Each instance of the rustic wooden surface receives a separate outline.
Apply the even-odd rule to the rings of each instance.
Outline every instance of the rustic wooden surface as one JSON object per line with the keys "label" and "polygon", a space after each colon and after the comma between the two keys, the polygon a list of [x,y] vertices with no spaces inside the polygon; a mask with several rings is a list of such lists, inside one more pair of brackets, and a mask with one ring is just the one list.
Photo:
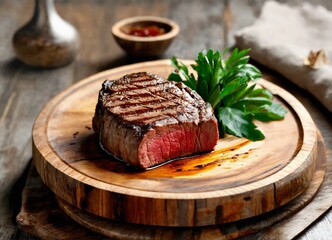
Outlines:
{"label": "rustic wooden surface", "polygon": [[[33,157],[35,165],[43,180],[57,195],[77,207],[102,217],[140,224],[163,226],[207,226],[240,220],[269,211],[289,202],[300,194],[310,183],[316,162],[317,150],[316,146],[317,138],[316,127],[311,117],[299,101],[283,89],[264,80],[259,81],[261,85],[273,92],[277,101],[284,105],[288,112],[284,120],[265,123],[258,122],[258,127],[264,132],[266,140],[254,142],[232,136],[219,140],[214,152],[181,160],[175,161],[148,171],[135,171],[128,169],[118,161],[109,161],[109,156],[105,156],[99,146],[91,124],[100,87],[105,79],[117,79],[126,74],[141,71],[151,72],[165,78],[170,74],[173,68],[168,59],[134,64],[105,71],[89,77],[70,87],[50,101],[37,118],[33,130]],[[187,65],[193,62],[187,61]],[[284,132],[289,133],[285,137]]]}
{"label": "rustic wooden surface", "polygon": [[[50,70],[33,69],[26,66],[16,60],[11,45],[11,38],[15,31],[27,21],[32,14],[33,1],[27,0],[0,0],[0,121],[0,239],[34,239],[34,237],[24,233],[17,229],[14,219],[20,206],[22,187],[25,181],[25,169],[32,156],[31,147],[31,131],[33,123],[39,111],[50,99],[62,90],[75,82],[99,71],[122,65],[141,61],[141,59],[127,57],[110,36],[110,28],[113,23],[122,18],[135,15],[150,14],[168,17],[179,23],[181,30],[180,34],[162,58],[168,58],[173,55],[191,59],[195,57],[197,52],[204,48],[211,48],[218,49],[234,44],[232,33],[238,29],[251,24],[259,14],[261,7],[265,0],[243,0],[221,1],[217,0],[201,1],[149,0],[143,1],[127,0],[115,1],[71,0],[56,1],[56,6],[62,16],[76,26],[81,36],[81,45],[79,54],[75,62],[66,67]],[[262,68],[266,78],[282,86],[298,98],[311,114],[325,141],[328,165],[332,163],[332,115],[308,93],[301,90],[290,82],[267,69]],[[315,219],[310,216],[303,216],[309,220],[298,224],[306,224],[307,228],[299,238],[304,239],[332,239],[332,209],[312,224],[308,224]],[[315,0],[310,3],[323,5],[332,12],[332,2],[328,0]],[[286,1],[292,5],[304,2],[304,0]],[[331,199],[321,198],[320,201],[331,201]],[[313,212],[318,208],[313,207]]]}
{"label": "rustic wooden surface", "polygon": [[[149,226],[117,222],[95,216],[72,206],[59,198],[56,199],[54,195],[43,183],[38,173],[34,167],[31,168],[22,196],[22,205],[21,210],[17,217],[17,221],[21,229],[44,239],[52,239],[52,236],[57,236],[58,239],[66,239],[79,238],[84,239],[97,238],[95,232],[112,239],[134,240],[143,239],[149,240],[158,239],[186,240],[193,239],[197,240],[228,239],[236,237],[245,237],[253,239],[270,239],[275,236],[274,231],[277,229],[283,229],[286,225],[288,230],[284,231],[282,237],[286,239],[293,237],[299,234],[303,229],[296,227],[298,223],[299,218],[291,219],[296,214],[312,215],[310,206],[317,201],[311,201],[319,189],[324,178],[324,172],[332,172],[332,164],[326,169],[326,156],[321,136],[318,139],[318,150],[317,163],[314,175],[309,187],[296,199],[281,207],[263,215],[245,220],[213,226],[201,227],[167,227]],[[321,210],[327,207],[320,205]],[[322,186],[321,193],[324,187]],[[58,206],[57,201],[61,207]]]}

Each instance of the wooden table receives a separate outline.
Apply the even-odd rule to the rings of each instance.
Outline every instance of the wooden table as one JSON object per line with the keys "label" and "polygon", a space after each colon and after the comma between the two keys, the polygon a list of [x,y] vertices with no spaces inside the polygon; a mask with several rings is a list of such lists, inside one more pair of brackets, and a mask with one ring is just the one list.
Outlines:
{"label": "wooden table", "polygon": [[[100,71],[119,66],[142,61],[147,59],[130,58],[118,47],[110,34],[110,28],[115,21],[127,17],[137,15],[156,15],[171,18],[180,24],[181,33],[168,50],[161,58],[169,58],[174,55],[183,58],[193,59],[200,50],[206,48],[220,49],[234,45],[232,35],[236,30],[251,24],[258,16],[264,1],[238,0],[229,1],[215,0],[204,1],[198,0],[186,0],[182,1],[168,0],[146,0],[142,1],[128,0],[117,0],[112,1],[104,0],[95,1],[91,0],[70,0],[55,1],[59,13],[67,20],[77,27],[81,38],[81,47],[75,62],[62,68],[48,70],[31,68],[16,60],[12,49],[11,40],[14,32],[32,16],[34,1],[24,0],[0,0],[0,173],[0,239],[35,239],[34,237],[22,232],[16,227],[15,218],[19,210],[21,201],[21,192],[26,178],[27,166],[31,159],[31,131],[34,120],[41,109],[51,98],[67,87],[84,78]],[[308,93],[291,84],[276,73],[261,66],[268,78],[289,91],[298,98],[309,111],[322,134],[325,142],[328,161],[332,162],[332,114],[325,109],[321,104]],[[301,235],[299,239],[332,239],[332,210],[330,209]],[[315,0],[314,4],[320,4],[332,11],[332,2],[328,0]],[[305,0],[292,0],[289,4],[298,4]]]}

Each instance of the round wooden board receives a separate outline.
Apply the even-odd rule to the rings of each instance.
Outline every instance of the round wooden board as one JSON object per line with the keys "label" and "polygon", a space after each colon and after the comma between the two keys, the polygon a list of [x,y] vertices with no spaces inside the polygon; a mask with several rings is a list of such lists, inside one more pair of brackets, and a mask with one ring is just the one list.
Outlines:
{"label": "round wooden board", "polygon": [[95,215],[124,222],[162,226],[206,226],[235,221],[255,216],[272,210],[289,202],[303,192],[308,186],[312,178],[316,164],[317,144],[316,128],[310,116],[301,103],[286,91],[264,80],[259,81],[261,85],[273,92],[275,99],[284,105],[289,110],[284,120],[266,123],[256,122],[267,138],[263,141],[253,142],[229,136],[219,141],[213,153],[172,162],[152,170],[140,172],[127,171],[120,162],[114,161],[99,148],[98,141],[91,127],[91,122],[94,112],[99,90],[104,79],[117,79],[126,74],[141,71],[147,71],[167,78],[172,69],[168,60],[160,60],[121,67],[99,73],[77,83],[61,93],[49,102],[37,117],[33,130],[33,156],[36,167],[46,185],[58,196],[74,206]]}
{"label": "round wooden board", "polygon": [[[71,205],[59,198],[57,198],[58,205],[66,214],[78,223],[87,228],[93,231],[113,239],[125,240],[126,239],[136,240],[143,239],[147,240],[162,239],[187,239],[203,240],[214,239],[232,239],[242,237],[262,231],[281,221],[290,219],[292,215],[304,208],[314,197],[320,188],[325,176],[326,158],[323,140],[320,134],[318,134],[318,150],[316,167],[313,178],[308,187],[305,191],[293,200],[279,208],[258,216],[234,222],[218,225],[202,227],[169,227],[149,226],[134,224],[122,223],[99,217],[85,212]],[[263,239],[270,239],[272,235],[268,235]]]}

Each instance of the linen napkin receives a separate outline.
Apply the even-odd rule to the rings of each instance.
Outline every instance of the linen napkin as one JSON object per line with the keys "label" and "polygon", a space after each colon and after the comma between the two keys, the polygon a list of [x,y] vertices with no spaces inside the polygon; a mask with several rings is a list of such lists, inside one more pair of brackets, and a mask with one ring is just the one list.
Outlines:
{"label": "linen napkin", "polygon": [[260,17],[255,21],[253,25],[243,28],[235,33],[235,37],[236,43],[239,48],[251,48],[250,55],[256,61],[278,72],[302,88],[308,91],[318,99],[328,110],[332,112],[332,13],[321,6],[314,6],[308,3],[293,7],[273,1],[267,1],[263,6]]}

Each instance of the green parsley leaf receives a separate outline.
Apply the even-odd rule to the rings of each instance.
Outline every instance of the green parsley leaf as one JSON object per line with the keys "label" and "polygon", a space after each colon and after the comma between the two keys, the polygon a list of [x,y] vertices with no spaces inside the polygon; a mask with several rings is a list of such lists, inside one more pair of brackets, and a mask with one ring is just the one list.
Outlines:
{"label": "green parsley leaf", "polygon": [[171,58],[171,62],[175,69],[169,76],[168,79],[173,81],[182,82],[194,90],[198,92],[205,101],[210,103],[215,112],[219,122],[218,128],[221,138],[225,133],[234,135],[240,137],[245,137],[253,141],[265,139],[263,133],[257,129],[257,127],[253,122],[254,119],[264,121],[280,120],[284,118],[286,111],[280,104],[272,101],[273,97],[272,93],[266,89],[259,88],[251,82],[261,78],[262,74],[257,68],[249,63],[248,49],[239,51],[236,47],[228,58],[224,59],[225,54],[230,50],[226,49],[222,52],[210,50],[199,52],[194,64],[190,65],[197,75],[197,79],[183,63],[178,61],[176,57]]}
{"label": "green parsley leaf", "polygon": [[173,65],[176,69],[176,71],[173,71],[168,78],[170,80],[181,82],[182,80],[182,76],[186,79],[185,84],[192,89],[196,91],[197,91],[197,83],[195,78],[193,74],[189,74],[189,72],[187,66],[182,63],[177,61],[176,57],[172,57],[171,61]]}
{"label": "green parsley leaf", "polygon": [[245,137],[251,140],[257,141],[258,140],[262,140],[265,138],[263,134],[258,130],[256,125],[252,123],[252,118],[247,114],[237,109],[232,108],[228,107],[220,107],[218,113],[219,111],[219,113],[218,117],[222,124],[225,128],[227,133],[234,135],[238,137]]}

